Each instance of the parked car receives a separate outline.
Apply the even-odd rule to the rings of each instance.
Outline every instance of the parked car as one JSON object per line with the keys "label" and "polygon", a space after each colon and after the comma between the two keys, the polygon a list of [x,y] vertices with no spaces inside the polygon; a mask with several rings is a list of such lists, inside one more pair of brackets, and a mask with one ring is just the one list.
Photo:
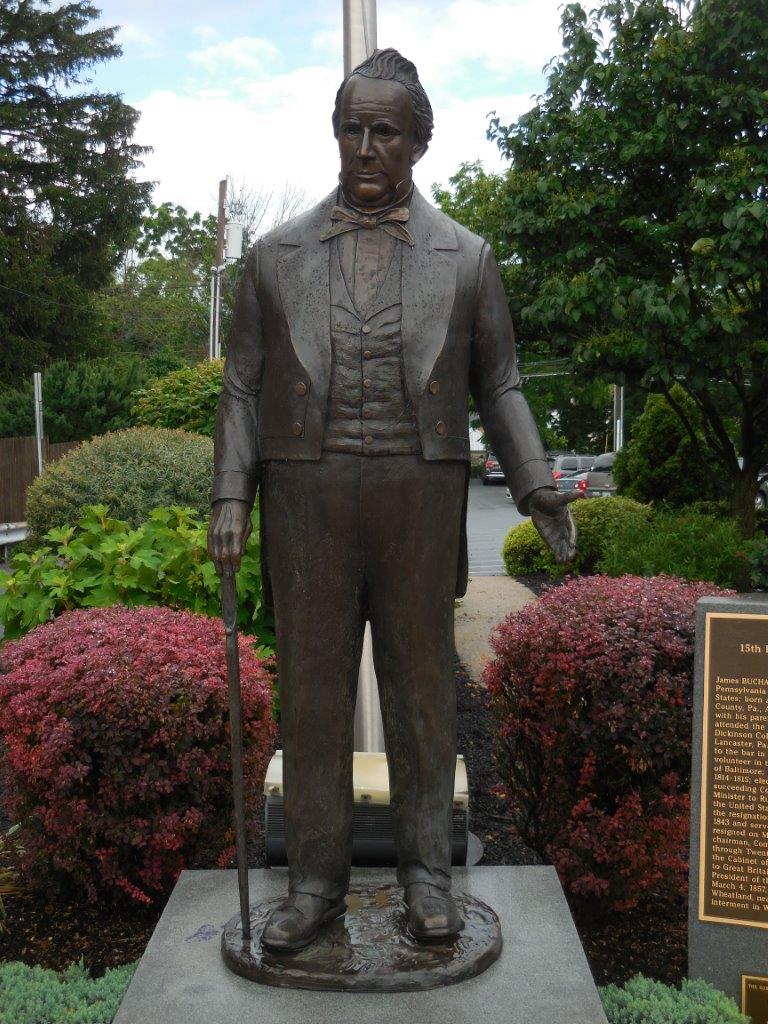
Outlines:
{"label": "parked car", "polygon": [[578,491],[585,494],[587,487],[588,472],[583,472],[566,476],[562,476],[556,480],[556,487],[559,492],[565,492]]}
{"label": "parked car", "polygon": [[612,473],[616,452],[608,452],[596,458],[592,467],[587,476],[586,497],[609,496],[614,496],[616,492],[616,485]]}
{"label": "parked car", "polygon": [[590,470],[595,460],[596,456],[572,453],[564,454],[548,455],[548,459],[554,480],[557,482],[561,477]]}
{"label": "parked car", "polygon": [[505,477],[497,458],[493,452],[487,452],[482,464],[480,475],[483,485],[487,485],[492,482],[505,482]]}

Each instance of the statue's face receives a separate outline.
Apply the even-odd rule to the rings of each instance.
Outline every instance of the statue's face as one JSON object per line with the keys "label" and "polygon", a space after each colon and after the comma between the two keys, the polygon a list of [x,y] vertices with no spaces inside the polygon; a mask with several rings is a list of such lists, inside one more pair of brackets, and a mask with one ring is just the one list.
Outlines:
{"label": "statue's face", "polygon": [[382,207],[406,195],[410,187],[413,166],[425,151],[426,147],[416,143],[411,99],[405,87],[396,82],[353,75],[345,87],[341,101],[338,139],[341,159],[341,183],[348,198],[360,207]]}

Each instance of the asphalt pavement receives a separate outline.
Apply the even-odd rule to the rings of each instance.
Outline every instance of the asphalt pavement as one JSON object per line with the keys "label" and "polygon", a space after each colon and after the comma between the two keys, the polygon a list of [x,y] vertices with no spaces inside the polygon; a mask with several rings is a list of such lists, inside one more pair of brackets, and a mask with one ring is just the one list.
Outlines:
{"label": "asphalt pavement", "polygon": [[480,479],[470,479],[467,525],[470,575],[481,576],[504,575],[505,570],[501,555],[502,544],[510,528],[522,522],[527,518],[518,513],[515,504],[506,494],[505,484],[493,482],[484,487]]}

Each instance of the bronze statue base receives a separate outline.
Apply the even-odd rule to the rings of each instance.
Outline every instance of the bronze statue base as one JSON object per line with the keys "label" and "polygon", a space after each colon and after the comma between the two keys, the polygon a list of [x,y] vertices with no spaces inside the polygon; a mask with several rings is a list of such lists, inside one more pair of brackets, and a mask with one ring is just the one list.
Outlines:
{"label": "bronze statue base", "polygon": [[475,897],[462,893],[455,894],[456,903],[465,923],[462,932],[455,940],[442,944],[422,944],[412,938],[406,928],[406,911],[401,888],[395,885],[357,885],[349,890],[346,916],[323,927],[312,945],[293,955],[275,955],[261,948],[260,938],[268,916],[283,898],[267,900],[251,907],[251,941],[243,942],[240,914],[226,924],[222,937],[222,955],[227,966],[238,975],[269,986],[331,991],[390,992],[421,991],[457,983],[480,974],[496,961],[503,949],[499,919],[490,907]]}

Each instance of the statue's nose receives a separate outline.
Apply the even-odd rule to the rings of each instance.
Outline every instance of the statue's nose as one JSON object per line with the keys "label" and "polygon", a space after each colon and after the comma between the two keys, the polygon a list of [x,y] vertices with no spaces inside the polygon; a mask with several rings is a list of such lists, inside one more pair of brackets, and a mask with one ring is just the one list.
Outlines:
{"label": "statue's nose", "polygon": [[370,143],[370,133],[368,128],[364,128],[360,147],[358,154],[361,159],[369,158],[372,154]]}

